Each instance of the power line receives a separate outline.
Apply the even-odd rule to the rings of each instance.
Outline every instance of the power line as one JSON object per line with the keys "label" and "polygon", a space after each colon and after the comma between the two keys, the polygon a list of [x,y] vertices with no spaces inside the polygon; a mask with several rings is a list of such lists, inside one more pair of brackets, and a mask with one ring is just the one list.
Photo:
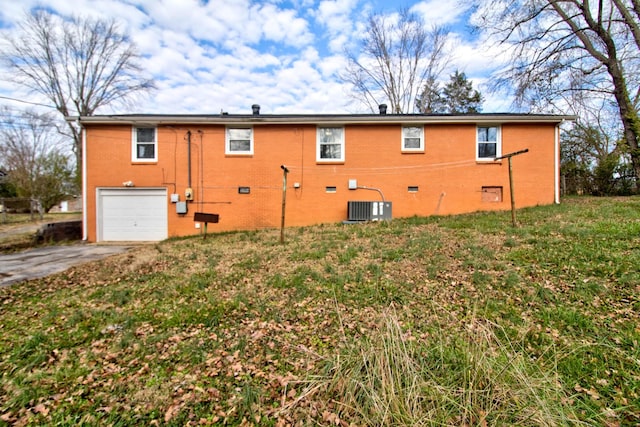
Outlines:
{"label": "power line", "polygon": [[23,103],[32,105],[41,106],[54,109],[58,109],[54,106],[44,104],[28,101],[23,100],[5,96],[0,95],[0,99],[4,99]]}
{"label": "power line", "polygon": [[0,120],[0,127],[5,127],[19,129],[30,129],[49,128],[53,128],[57,129],[60,127],[55,124],[41,123],[34,124],[29,122],[25,120],[21,122],[19,120],[13,121],[6,121]]}

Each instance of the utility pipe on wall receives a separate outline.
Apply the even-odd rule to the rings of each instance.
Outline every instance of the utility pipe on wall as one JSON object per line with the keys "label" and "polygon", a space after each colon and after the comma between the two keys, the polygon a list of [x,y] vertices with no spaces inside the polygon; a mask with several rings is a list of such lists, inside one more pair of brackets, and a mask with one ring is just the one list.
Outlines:
{"label": "utility pipe on wall", "polygon": [[185,200],[188,202],[193,201],[194,197],[192,186],[192,174],[191,159],[192,155],[191,151],[191,134],[192,136],[190,129],[187,132],[187,139],[188,147],[187,145],[188,169],[188,182],[187,187],[185,191]]}
{"label": "utility pipe on wall", "polygon": [[555,127],[554,136],[554,202],[558,205],[560,202],[560,178],[559,180],[560,172],[560,126],[564,119],[562,119],[562,122]]}
{"label": "utility pipe on wall", "polygon": [[191,173],[191,131],[189,130],[187,131],[188,153],[188,188],[192,188]]}
{"label": "utility pipe on wall", "polygon": [[364,186],[357,186],[356,189],[370,190],[378,192],[381,197],[382,201],[384,202],[386,201],[383,193],[381,189],[377,188],[370,187]]}

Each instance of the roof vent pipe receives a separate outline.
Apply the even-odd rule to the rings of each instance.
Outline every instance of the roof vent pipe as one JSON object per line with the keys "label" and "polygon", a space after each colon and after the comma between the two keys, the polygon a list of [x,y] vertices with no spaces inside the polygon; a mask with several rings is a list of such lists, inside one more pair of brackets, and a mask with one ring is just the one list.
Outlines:
{"label": "roof vent pipe", "polygon": [[260,105],[258,104],[253,104],[251,108],[252,108],[252,111],[253,115],[259,115],[260,113]]}
{"label": "roof vent pipe", "polygon": [[385,104],[380,104],[379,107],[379,111],[380,115],[386,115],[387,111],[387,105]]}

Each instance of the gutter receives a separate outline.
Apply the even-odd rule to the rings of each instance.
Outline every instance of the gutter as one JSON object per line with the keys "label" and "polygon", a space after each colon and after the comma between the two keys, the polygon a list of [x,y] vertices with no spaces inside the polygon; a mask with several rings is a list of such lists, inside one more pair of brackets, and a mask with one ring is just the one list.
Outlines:
{"label": "gutter", "polygon": [[85,125],[94,124],[148,124],[152,125],[173,124],[206,124],[215,125],[254,124],[326,125],[333,124],[347,125],[354,124],[477,124],[481,123],[493,124],[516,123],[560,123],[566,120],[575,120],[576,116],[561,115],[492,114],[462,115],[435,115],[413,114],[384,115],[376,114],[350,114],[292,115],[232,115],[228,114],[212,115],[172,115],[150,114],[138,114],[136,115],[112,115],[67,117],[67,120],[75,120]]}

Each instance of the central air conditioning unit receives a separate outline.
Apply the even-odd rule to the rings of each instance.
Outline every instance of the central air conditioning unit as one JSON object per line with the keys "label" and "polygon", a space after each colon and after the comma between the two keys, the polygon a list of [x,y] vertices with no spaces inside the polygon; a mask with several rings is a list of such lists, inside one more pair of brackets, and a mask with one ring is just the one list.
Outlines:
{"label": "central air conditioning unit", "polygon": [[348,201],[348,221],[367,221],[390,220],[392,217],[392,202],[370,201]]}

